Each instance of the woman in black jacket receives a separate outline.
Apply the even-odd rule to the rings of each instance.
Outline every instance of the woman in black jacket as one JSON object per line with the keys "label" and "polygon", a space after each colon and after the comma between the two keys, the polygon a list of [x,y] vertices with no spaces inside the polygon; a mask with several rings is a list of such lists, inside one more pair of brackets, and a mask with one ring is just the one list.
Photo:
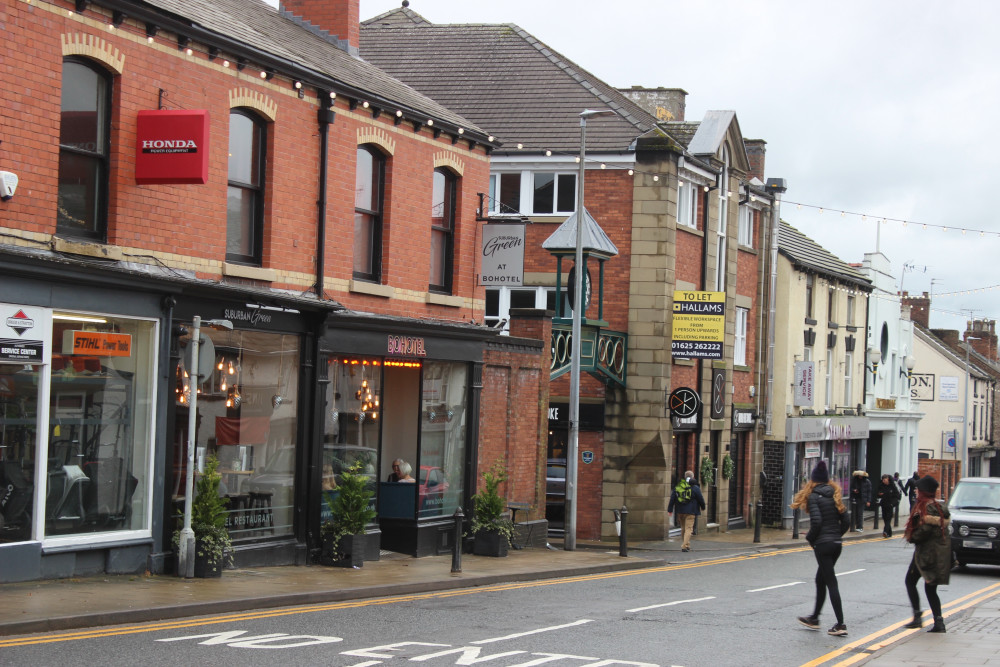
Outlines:
{"label": "woman in black jacket", "polygon": [[882,536],[887,538],[892,537],[892,522],[896,507],[902,498],[898,487],[889,474],[883,474],[876,490],[876,498],[881,510],[883,521],[883,531]]}
{"label": "woman in black jacket", "polygon": [[837,621],[828,631],[828,635],[843,636],[847,634],[837,580],[834,568],[842,550],[842,536],[850,524],[842,498],[842,493],[838,483],[830,481],[825,461],[820,460],[812,471],[810,482],[804,485],[795,496],[790,507],[805,509],[809,512],[810,526],[806,539],[813,548],[818,567],[815,579],[816,595],[814,610],[810,616],[798,617],[798,621],[810,629],[819,630],[819,616],[828,593]]}

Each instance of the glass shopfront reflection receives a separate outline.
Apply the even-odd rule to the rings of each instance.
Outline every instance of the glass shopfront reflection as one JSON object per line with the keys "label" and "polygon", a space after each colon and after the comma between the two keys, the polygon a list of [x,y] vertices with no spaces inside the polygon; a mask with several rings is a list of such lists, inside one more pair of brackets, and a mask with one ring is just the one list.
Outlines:
{"label": "glass shopfront reflection", "polygon": [[[222,477],[220,492],[229,502],[227,527],[233,540],[265,538],[293,534],[296,461],[298,457],[297,425],[299,359],[300,342],[298,335],[239,330],[224,331],[202,328],[203,337],[211,340],[215,355],[212,368],[202,376],[199,384],[196,453],[196,476],[203,468],[207,457],[217,456]],[[182,359],[177,368],[174,388],[176,408],[173,500],[176,507],[183,507],[188,415],[187,407],[192,389],[191,379]],[[183,350],[190,342],[190,334],[179,339]]]}
{"label": "glass shopfront reflection", "polygon": [[[324,427],[322,484],[324,495],[335,491],[339,471],[359,460],[364,472],[378,487],[378,515],[380,519],[412,520],[450,515],[460,506],[464,485],[463,463],[466,453],[467,421],[468,365],[463,363],[335,356],[327,360],[328,379]],[[321,520],[330,516],[322,499]]]}

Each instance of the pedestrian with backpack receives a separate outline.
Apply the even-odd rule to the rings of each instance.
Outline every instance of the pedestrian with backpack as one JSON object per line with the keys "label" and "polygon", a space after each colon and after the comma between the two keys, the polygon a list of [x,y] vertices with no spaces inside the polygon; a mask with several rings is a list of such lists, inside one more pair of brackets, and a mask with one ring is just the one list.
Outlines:
{"label": "pedestrian with backpack", "polygon": [[706,506],[705,502],[699,487],[695,482],[693,472],[686,471],[683,478],[675,487],[671,494],[668,506],[668,517],[672,515],[676,508],[678,522],[682,530],[682,552],[690,552],[690,541],[694,528],[696,518]]}
{"label": "pedestrian with backpack", "polygon": [[805,509],[810,516],[810,527],[805,539],[812,547],[818,565],[815,578],[816,594],[813,613],[808,616],[798,617],[798,621],[809,629],[820,630],[819,616],[828,594],[836,617],[836,623],[828,630],[828,634],[834,636],[847,636],[838,584],[834,567],[842,552],[842,536],[851,526],[850,514],[843,502],[841,489],[837,483],[830,480],[828,470],[824,461],[820,460],[811,472],[810,479],[796,494],[791,505],[792,509]]}

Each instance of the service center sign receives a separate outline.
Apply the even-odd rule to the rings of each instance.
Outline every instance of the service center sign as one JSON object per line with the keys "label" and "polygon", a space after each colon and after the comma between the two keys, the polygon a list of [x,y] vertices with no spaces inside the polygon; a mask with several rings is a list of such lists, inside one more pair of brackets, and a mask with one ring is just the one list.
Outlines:
{"label": "service center sign", "polygon": [[725,292],[690,291],[674,291],[672,335],[672,356],[680,358],[722,359],[725,330]]}
{"label": "service center sign", "polygon": [[51,356],[51,311],[26,305],[3,303],[0,307],[0,361],[8,361],[29,364],[49,363]]}
{"label": "service center sign", "polygon": [[140,110],[138,114],[135,168],[135,179],[137,184],[206,184],[208,175],[208,110]]}

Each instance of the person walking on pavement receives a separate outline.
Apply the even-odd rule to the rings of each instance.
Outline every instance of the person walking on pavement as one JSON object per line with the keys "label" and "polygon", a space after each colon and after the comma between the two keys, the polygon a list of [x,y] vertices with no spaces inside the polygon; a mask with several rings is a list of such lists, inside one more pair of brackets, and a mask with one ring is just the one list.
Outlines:
{"label": "person walking on pavement", "polygon": [[877,502],[880,508],[884,526],[882,536],[887,538],[892,537],[892,524],[894,512],[901,499],[901,495],[897,484],[896,484],[887,473],[882,475],[880,483],[876,490],[876,494]]}
{"label": "person walking on pavement", "polygon": [[916,470],[910,480],[909,478],[903,486],[903,492],[907,494],[910,509],[912,509],[916,502],[917,492],[916,486],[920,478],[919,474]]}
{"label": "person walking on pavement", "polygon": [[675,487],[671,494],[668,506],[668,516],[672,515],[676,508],[678,522],[682,530],[682,552],[690,552],[690,541],[696,518],[706,506],[705,502],[699,487],[696,482],[692,471],[686,471],[683,478]]}
{"label": "person walking on pavement", "polygon": [[856,532],[863,532],[864,511],[870,507],[872,498],[872,487],[866,471],[862,470],[855,470],[852,475],[850,490],[851,499],[853,506],[853,527]]}
{"label": "person walking on pavement", "polygon": [[842,550],[842,536],[850,527],[851,519],[842,499],[842,492],[838,484],[830,480],[825,462],[821,459],[812,471],[809,482],[804,485],[795,496],[791,505],[792,509],[805,509],[809,513],[810,527],[805,537],[813,549],[818,566],[815,578],[816,594],[814,609],[812,615],[799,617],[798,621],[809,629],[819,630],[819,616],[828,594],[836,617],[836,623],[828,631],[828,635],[843,636],[847,634],[837,579],[834,568]]}
{"label": "person walking on pavement", "polygon": [[939,585],[949,585],[952,556],[948,527],[950,513],[935,497],[939,484],[933,476],[926,475],[916,483],[917,498],[907,522],[904,534],[906,540],[914,545],[914,553],[905,577],[905,586],[913,611],[913,620],[904,627],[911,628],[922,628],[922,615],[916,583],[923,576],[925,595],[932,612],[934,624],[929,632],[940,633],[946,632],[940,600],[936,590]]}

